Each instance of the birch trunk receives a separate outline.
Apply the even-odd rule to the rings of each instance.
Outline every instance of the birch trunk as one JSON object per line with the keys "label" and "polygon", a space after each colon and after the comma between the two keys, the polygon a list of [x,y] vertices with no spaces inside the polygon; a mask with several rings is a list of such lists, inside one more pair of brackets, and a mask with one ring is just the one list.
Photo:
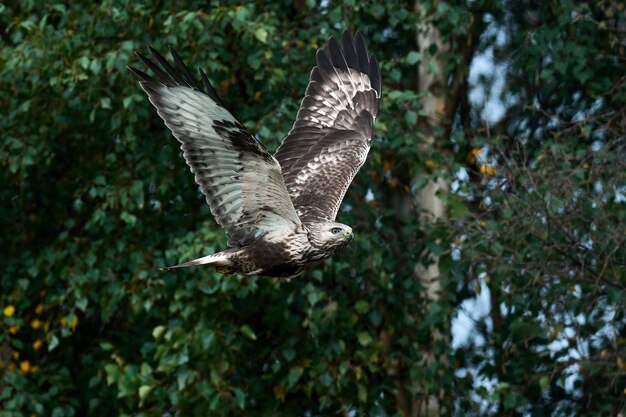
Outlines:
{"label": "birch trunk", "polygon": [[[423,98],[421,105],[427,116],[419,118],[418,125],[422,140],[420,146],[424,151],[436,145],[437,137],[434,128],[439,127],[448,122],[445,118],[447,87],[445,76],[444,61],[440,58],[447,49],[437,28],[426,20],[422,20],[416,24],[416,42],[422,55],[422,60],[419,65],[417,77],[418,85],[418,91],[428,91],[429,95]],[[419,209],[420,224],[426,224],[430,222],[436,222],[445,216],[445,206],[438,194],[447,192],[448,184],[442,177],[434,181],[430,181],[415,195],[415,206]],[[415,275],[421,282],[426,291],[427,303],[431,303],[439,300],[441,296],[440,274],[437,257],[431,256],[427,267],[420,262],[415,265]],[[412,409],[412,416],[436,416],[442,414],[443,410],[440,401],[440,396],[430,395],[424,400],[414,403]],[[432,354],[430,347],[425,348],[423,366],[427,367],[430,362],[440,360]],[[420,16],[425,16],[425,12],[418,1],[416,7]],[[433,342],[448,336],[437,333],[432,336]],[[431,55],[428,51],[433,44],[437,49],[436,55]],[[424,398],[424,391],[416,387],[418,397]]]}
{"label": "birch trunk", "polygon": [[[439,148],[444,151],[452,129],[452,122],[458,109],[466,99],[468,69],[473,57],[474,51],[483,29],[482,16],[480,12],[471,15],[465,36],[449,36],[444,38],[435,25],[428,18],[430,13],[416,0],[415,8],[420,17],[416,25],[416,43],[422,57],[417,68],[417,80],[418,92],[429,92],[421,101],[421,108],[426,115],[419,118],[417,127],[420,133],[420,141],[418,145],[423,151]],[[406,417],[438,416],[452,412],[445,408],[445,404],[451,404],[450,393],[442,389],[435,394],[428,395],[426,388],[414,382],[405,382],[398,380],[396,384],[396,408]],[[426,225],[441,221],[446,215],[445,199],[439,197],[448,193],[449,187],[448,180],[442,175],[438,179],[430,181],[412,198],[406,195],[393,203],[399,215],[411,215],[411,211],[416,208],[421,224]],[[420,262],[414,266],[414,274],[425,289],[425,298],[427,307],[441,300],[442,290],[438,256],[431,255],[426,267]],[[435,357],[432,352],[434,343],[439,342],[450,343],[448,334],[433,332],[430,345],[418,347],[422,350],[424,359],[420,365],[426,367],[435,361],[447,361],[446,357]],[[451,59],[449,51],[456,53],[458,59],[456,67],[452,73],[445,69],[447,62],[443,59]],[[436,52],[431,54],[433,46]]]}

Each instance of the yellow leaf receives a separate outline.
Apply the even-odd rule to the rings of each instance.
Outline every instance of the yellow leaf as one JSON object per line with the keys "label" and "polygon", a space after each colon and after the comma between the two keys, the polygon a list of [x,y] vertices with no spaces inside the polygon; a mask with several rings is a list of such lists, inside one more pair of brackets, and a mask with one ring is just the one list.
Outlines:
{"label": "yellow leaf", "polygon": [[31,325],[30,323],[32,329],[39,329],[37,328],[41,327],[41,321],[37,319],[35,319],[31,321]]}
{"label": "yellow leaf", "polygon": [[36,308],[35,310],[36,314],[41,314],[43,311],[43,305],[41,304],[39,304]]}
{"label": "yellow leaf", "polygon": [[30,363],[28,360],[23,360],[25,361],[20,362],[20,371],[23,373],[27,373],[29,372],[31,368]]}
{"label": "yellow leaf", "polygon": [[283,385],[282,384],[278,384],[274,386],[273,389],[274,394],[277,399],[283,401],[285,398],[285,390]]}
{"label": "yellow leaf", "polygon": [[477,162],[477,158],[479,158],[482,154],[484,149],[480,148],[473,148],[467,156],[466,159],[469,164],[474,164]]}
{"label": "yellow leaf", "polygon": [[481,173],[488,176],[492,176],[496,174],[497,172],[497,170],[495,166],[491,167],[486,165],[480,165],[480,169],[479,167]]}
{"label": "yellow leaf", "polygon": [[17,333],[19,329],[18,330],[18,326],[11,326],[8,330],[9,333],[11,334],[15,334]]}
{"label": "yellow leaf", "polygon": [[32,344],[34,350],[38,350],[40,349],[42,345],[42,341],[39,339],[38,339],[33,342],[33,346]]}
{"label": "yellow leaf", "polygon": [[434,169],[436,165],[432,160],[429,159],[424,162],[424,164],[425,166],[430,169]]}
{"label": "yellow leaf", "polygon": [[14,315],[15,311],[15,307],[13,305],[9,305],[4,308],[3,312],[6,317],[11,317]]}

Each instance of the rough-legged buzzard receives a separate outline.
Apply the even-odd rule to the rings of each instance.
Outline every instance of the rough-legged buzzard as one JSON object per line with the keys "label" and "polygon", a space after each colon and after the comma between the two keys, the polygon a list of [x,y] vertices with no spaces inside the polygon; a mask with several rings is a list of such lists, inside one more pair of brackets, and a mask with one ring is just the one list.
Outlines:
{"label": "rough-legged buzzard", "polygon": [[345,247],[353,238],[352,228],[334,221],[341,202],[350,184],[367,157],[382,90],[379,66],[376,58],[368,53],[363,35],[358,32],[354,38],[346,30],[340,42],[332,36],[328,42],[329,55],[322,50],[317,50],[317,66],[313,68],[303,101],[293,126],[274,156],[224,107],[204,72],[200,70],[202,86],[176,53],[170,50],[175,62],[171,63],[150,47],[155,63],[137,52],[138,57],[156,74],[154,78],[139,70],[129,67],[141,80],[140,84],[166,125],[182,145],[183,155],[203,193],[219,225],[226,229],[230,249],[171,267],[175,268],[206,264],[223,273],[233,274],[293,277]]}

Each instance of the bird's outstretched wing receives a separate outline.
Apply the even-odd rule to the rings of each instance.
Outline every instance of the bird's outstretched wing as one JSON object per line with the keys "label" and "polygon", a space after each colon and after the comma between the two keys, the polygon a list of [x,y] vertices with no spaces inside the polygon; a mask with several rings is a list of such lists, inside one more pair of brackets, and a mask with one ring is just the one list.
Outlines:
{"label": "bird's outstretched wing", "polygon": [[363,35],[359,31],[354,38],[345,30],[340,44],[334,37],[329,38],[328,46],[330,57],[322,50],[317,51],[317,66],[312,69],[308,86],[294,125],[275,154],[281,166],[286,185],[300,219],[304,222],[317,221],[333,221],[346,191],[368,154],[373,131],[373,123],[377,115],[382,89],[379,66],[375,57],[368,54]]}
{"label": "bird's outstretched wing", "polygon": [[285,185],[278,162],[222,104],[204,72],[200,70],[204,88],[199,85],[190,71],[174,51],[170,50],[175,64],[170,63],[154,49],[150,48],[154,59],[159,65],[137,52],[138,57],[156,74],[154,78],[139,70],[128,67],[142,80],[140,84],[157,110],[159,115],[181,144],[183,155],[203,193],[218,224],[225,228],[229,237],[228,244],[232,247],[245,246],[270,231],[292,232],[301,225]]}

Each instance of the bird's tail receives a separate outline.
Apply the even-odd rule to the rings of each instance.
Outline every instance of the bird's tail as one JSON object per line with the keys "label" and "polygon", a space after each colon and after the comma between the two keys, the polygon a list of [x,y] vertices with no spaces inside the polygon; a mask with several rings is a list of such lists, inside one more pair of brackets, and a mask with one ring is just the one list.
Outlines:
{"label": "bird's tail", "polygon": [[220,252],[218,253],[203,257],[180,264],[172,266],[160,268],[163,270],[168,270],[188,267],[202,265],[210,265],[215,267],[218,271],[222,269],[227,269],[230,265],[230,258],[228,254],[224,252]]}

